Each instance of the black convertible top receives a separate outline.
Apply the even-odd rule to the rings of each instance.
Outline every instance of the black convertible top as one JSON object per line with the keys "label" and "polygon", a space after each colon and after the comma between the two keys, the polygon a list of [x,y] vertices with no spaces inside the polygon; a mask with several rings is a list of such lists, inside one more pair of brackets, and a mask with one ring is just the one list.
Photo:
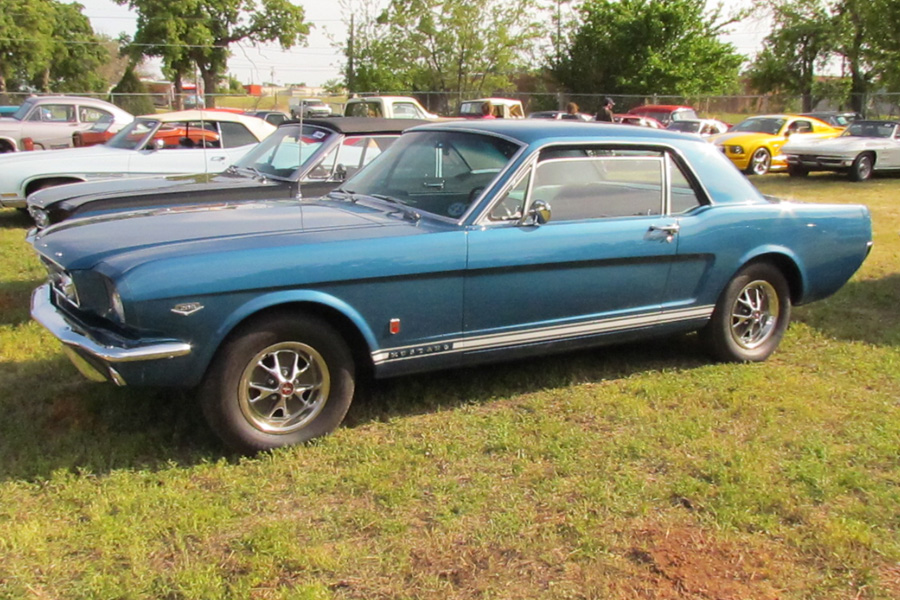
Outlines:
{"label": "black convertible top", "polygon": [[[429,123],[432,121],[417,119],[399,119],[356,117],[332,117],[330,118],[316,118],[302,119],[302,123],[330,129],[336,132],[347,135],[370,134],[398,134],[412,127]],[[285,122],[280,127],[300,123],[301,119],[292,119]]]}

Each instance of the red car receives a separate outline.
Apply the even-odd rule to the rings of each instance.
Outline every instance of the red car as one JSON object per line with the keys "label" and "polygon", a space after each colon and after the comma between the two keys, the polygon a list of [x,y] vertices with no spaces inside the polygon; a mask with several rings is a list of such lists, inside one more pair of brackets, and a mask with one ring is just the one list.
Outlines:
{"label": "red car", "polygon": [[633,108],[628,111],[629,114],[653,118],[658,121],[666,128],[670,122],[685,119],[698,119],[697,113],[692,107],[677,105],[644,105]]}

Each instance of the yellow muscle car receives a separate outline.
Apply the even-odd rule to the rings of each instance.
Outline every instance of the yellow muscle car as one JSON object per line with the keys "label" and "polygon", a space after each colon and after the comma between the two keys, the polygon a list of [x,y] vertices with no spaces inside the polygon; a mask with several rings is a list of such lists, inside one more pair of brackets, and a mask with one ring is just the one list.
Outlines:
{"label": "yellow muscle car", "polygon": [[790,139],[821,139],[835,137],[843,131],[815,118],[793,115],[760,115],[747,118],[727,132],[709,138],[738,168],[747,174],[763,175],[771,170],[783,170],[787,168],[787,162],[781,151],[782,146]]}

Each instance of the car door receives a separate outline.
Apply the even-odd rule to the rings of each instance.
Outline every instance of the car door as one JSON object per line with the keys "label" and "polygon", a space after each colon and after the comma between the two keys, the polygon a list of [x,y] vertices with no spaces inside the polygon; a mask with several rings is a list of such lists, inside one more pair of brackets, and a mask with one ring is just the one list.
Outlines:
{"label": "car door", "polygon": [[199,173],[210,172],[215,173],[223,171],[230,163],[227,153],[221,147],[221,137],[216,123],[209,121],[178,121],[163,123],[142,149],[134,152],[129,162],[129,175],[135,177],[155,175]]}
{"label": "car door", "polygon": [[22,128],[22,137],[30,137],[36,145],[46,150],[70,147],[73,145],[72,138],[72,133],[88,127],[79,125],[76,114],[76,107],[72,104],[60,103],[48,104],[44,103],[34,107],[26,118]]}
{"label": "car door", "polygon": [[[474,352],[567,339],[578,339],[611,332],[632,330],[677,317],[662,312],[661,305],[676,247],[677,225],[666,213],[667,191],[665,154],[661,151],[609,148],[598,150],[587,148],[544,152],[486,215],[483,227],[469,233],[469,263],[465,285],[464,326],[467,347]],[[531,225],[522,218],[522,206],[534,206],[541,201],[551,208],[551,219],[544,225]]]}

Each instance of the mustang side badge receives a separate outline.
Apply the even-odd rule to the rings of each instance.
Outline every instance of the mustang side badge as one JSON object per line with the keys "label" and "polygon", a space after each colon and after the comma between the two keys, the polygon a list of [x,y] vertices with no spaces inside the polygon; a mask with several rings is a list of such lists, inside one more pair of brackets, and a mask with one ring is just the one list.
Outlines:
{"label": "mustang side badge", "polygon": [[171,312],[184,316],[188,316],[201,310],[205,307],[197,302],[191,302],[189,303],[182,303],[177,305],[171,309]]}

